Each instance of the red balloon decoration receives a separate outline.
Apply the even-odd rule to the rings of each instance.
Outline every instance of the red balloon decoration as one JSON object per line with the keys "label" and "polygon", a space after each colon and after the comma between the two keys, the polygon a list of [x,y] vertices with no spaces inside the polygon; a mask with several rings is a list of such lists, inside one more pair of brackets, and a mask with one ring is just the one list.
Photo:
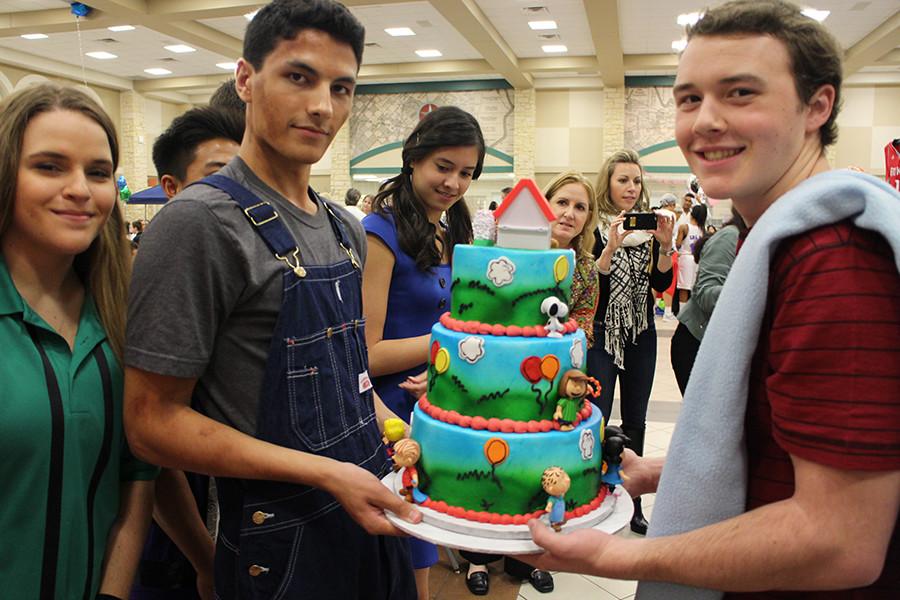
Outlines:
{"label": "red balloon decoration", "polygon": [[530,383],[535,384],[539,382],[543,377],[541,366],[541,359],[536,356],[531,356],[524,359],[520,366],[521,373]]}

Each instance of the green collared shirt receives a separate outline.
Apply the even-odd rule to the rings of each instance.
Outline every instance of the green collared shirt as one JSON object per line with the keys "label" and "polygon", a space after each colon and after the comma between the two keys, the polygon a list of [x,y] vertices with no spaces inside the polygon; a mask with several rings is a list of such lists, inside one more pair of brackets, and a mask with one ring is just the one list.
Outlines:
{"label": "green collared shirt", "polygon": [[[39,598],[50,482],[52,426],[48,387],[41,357],[25,326],[33,325],[54,372],[61,396],[63,453],[61,503],[55,599],[83,598],[90,561],[90,599],[97,593],[108,534],[119,510],[120,482],[153,479],[158,470],[135,459],[129,451],[122,427],[123,372],[110,347],[90,293],[86,294],[73,349],[24,301],[12,282],[4,259],[0,254],[0,483],[0,597],[8,593],[19,599]],[[103,440],[105,416],[103,388],[98,362],[91,353],[100,345],[111,371],[113,402],[111,453],[97,484],[93,512],[93,545],[89,541],[88,494]]]}

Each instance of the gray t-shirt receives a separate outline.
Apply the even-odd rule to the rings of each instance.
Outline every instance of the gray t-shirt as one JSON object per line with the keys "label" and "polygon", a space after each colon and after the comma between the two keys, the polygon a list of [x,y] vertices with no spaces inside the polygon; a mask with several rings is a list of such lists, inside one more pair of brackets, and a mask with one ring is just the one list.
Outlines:
{"label": "gray t-shirt", "polygon": [[[285,266],[273,254],[235,202],[226,193],[206,185],[192,185],[162,208],[145,232],[135,262],[129,300],[125,364],[157,374],[199,379],[194,394],[206,415],[248,434],[254,435],[267,355],[282,300],[282,276]],[[330,265],[348,258],[336,238],[325,210],[320,207],[315,215],[305,213],[260,180],[240,158],[236,158],[220,171],[273,205],[298,244],[302,265]],[[341,206],[329,204],[341,218],[360,266],[364,264],[366,253],[365,233],[360,223]]]}

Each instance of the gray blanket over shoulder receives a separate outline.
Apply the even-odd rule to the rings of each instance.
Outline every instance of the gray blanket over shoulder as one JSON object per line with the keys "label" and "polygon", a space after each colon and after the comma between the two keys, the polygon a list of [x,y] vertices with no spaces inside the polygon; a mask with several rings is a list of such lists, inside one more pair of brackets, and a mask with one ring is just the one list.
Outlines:
{"label": "gray blanket over shoulder", "polygon": [[[860,228],[876,231],[886,239],[893,249],[895,263],[900,271],[900,194],[882,181],[871,176],[839,169],[818,175],[807,180],[777,200],[755,224],[740,250],[717,303],[699,351],[685,395],[682,409],[670,445],[653,510],[649,535],[657,537],[683,533],[725,520],[745,512],[747,485],[747,462],[744,429],[751,361],[757,343],[766,305],[771,257],[782,240],[818,227],[850,219]],[[722,592],[656,582],[640,582],[636,600],[710,600],[722,597]]]}

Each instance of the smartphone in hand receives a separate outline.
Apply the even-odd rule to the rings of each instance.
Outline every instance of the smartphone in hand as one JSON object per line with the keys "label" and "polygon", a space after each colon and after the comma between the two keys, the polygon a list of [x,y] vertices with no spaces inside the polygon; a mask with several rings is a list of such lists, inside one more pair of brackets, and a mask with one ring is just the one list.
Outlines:
{"label": "smartphone in hand", "polygon": [[638,212],[633,212],[624,214],[623,230],[655,230],[657,227],[657,214],[650,212],[646,213]]}

